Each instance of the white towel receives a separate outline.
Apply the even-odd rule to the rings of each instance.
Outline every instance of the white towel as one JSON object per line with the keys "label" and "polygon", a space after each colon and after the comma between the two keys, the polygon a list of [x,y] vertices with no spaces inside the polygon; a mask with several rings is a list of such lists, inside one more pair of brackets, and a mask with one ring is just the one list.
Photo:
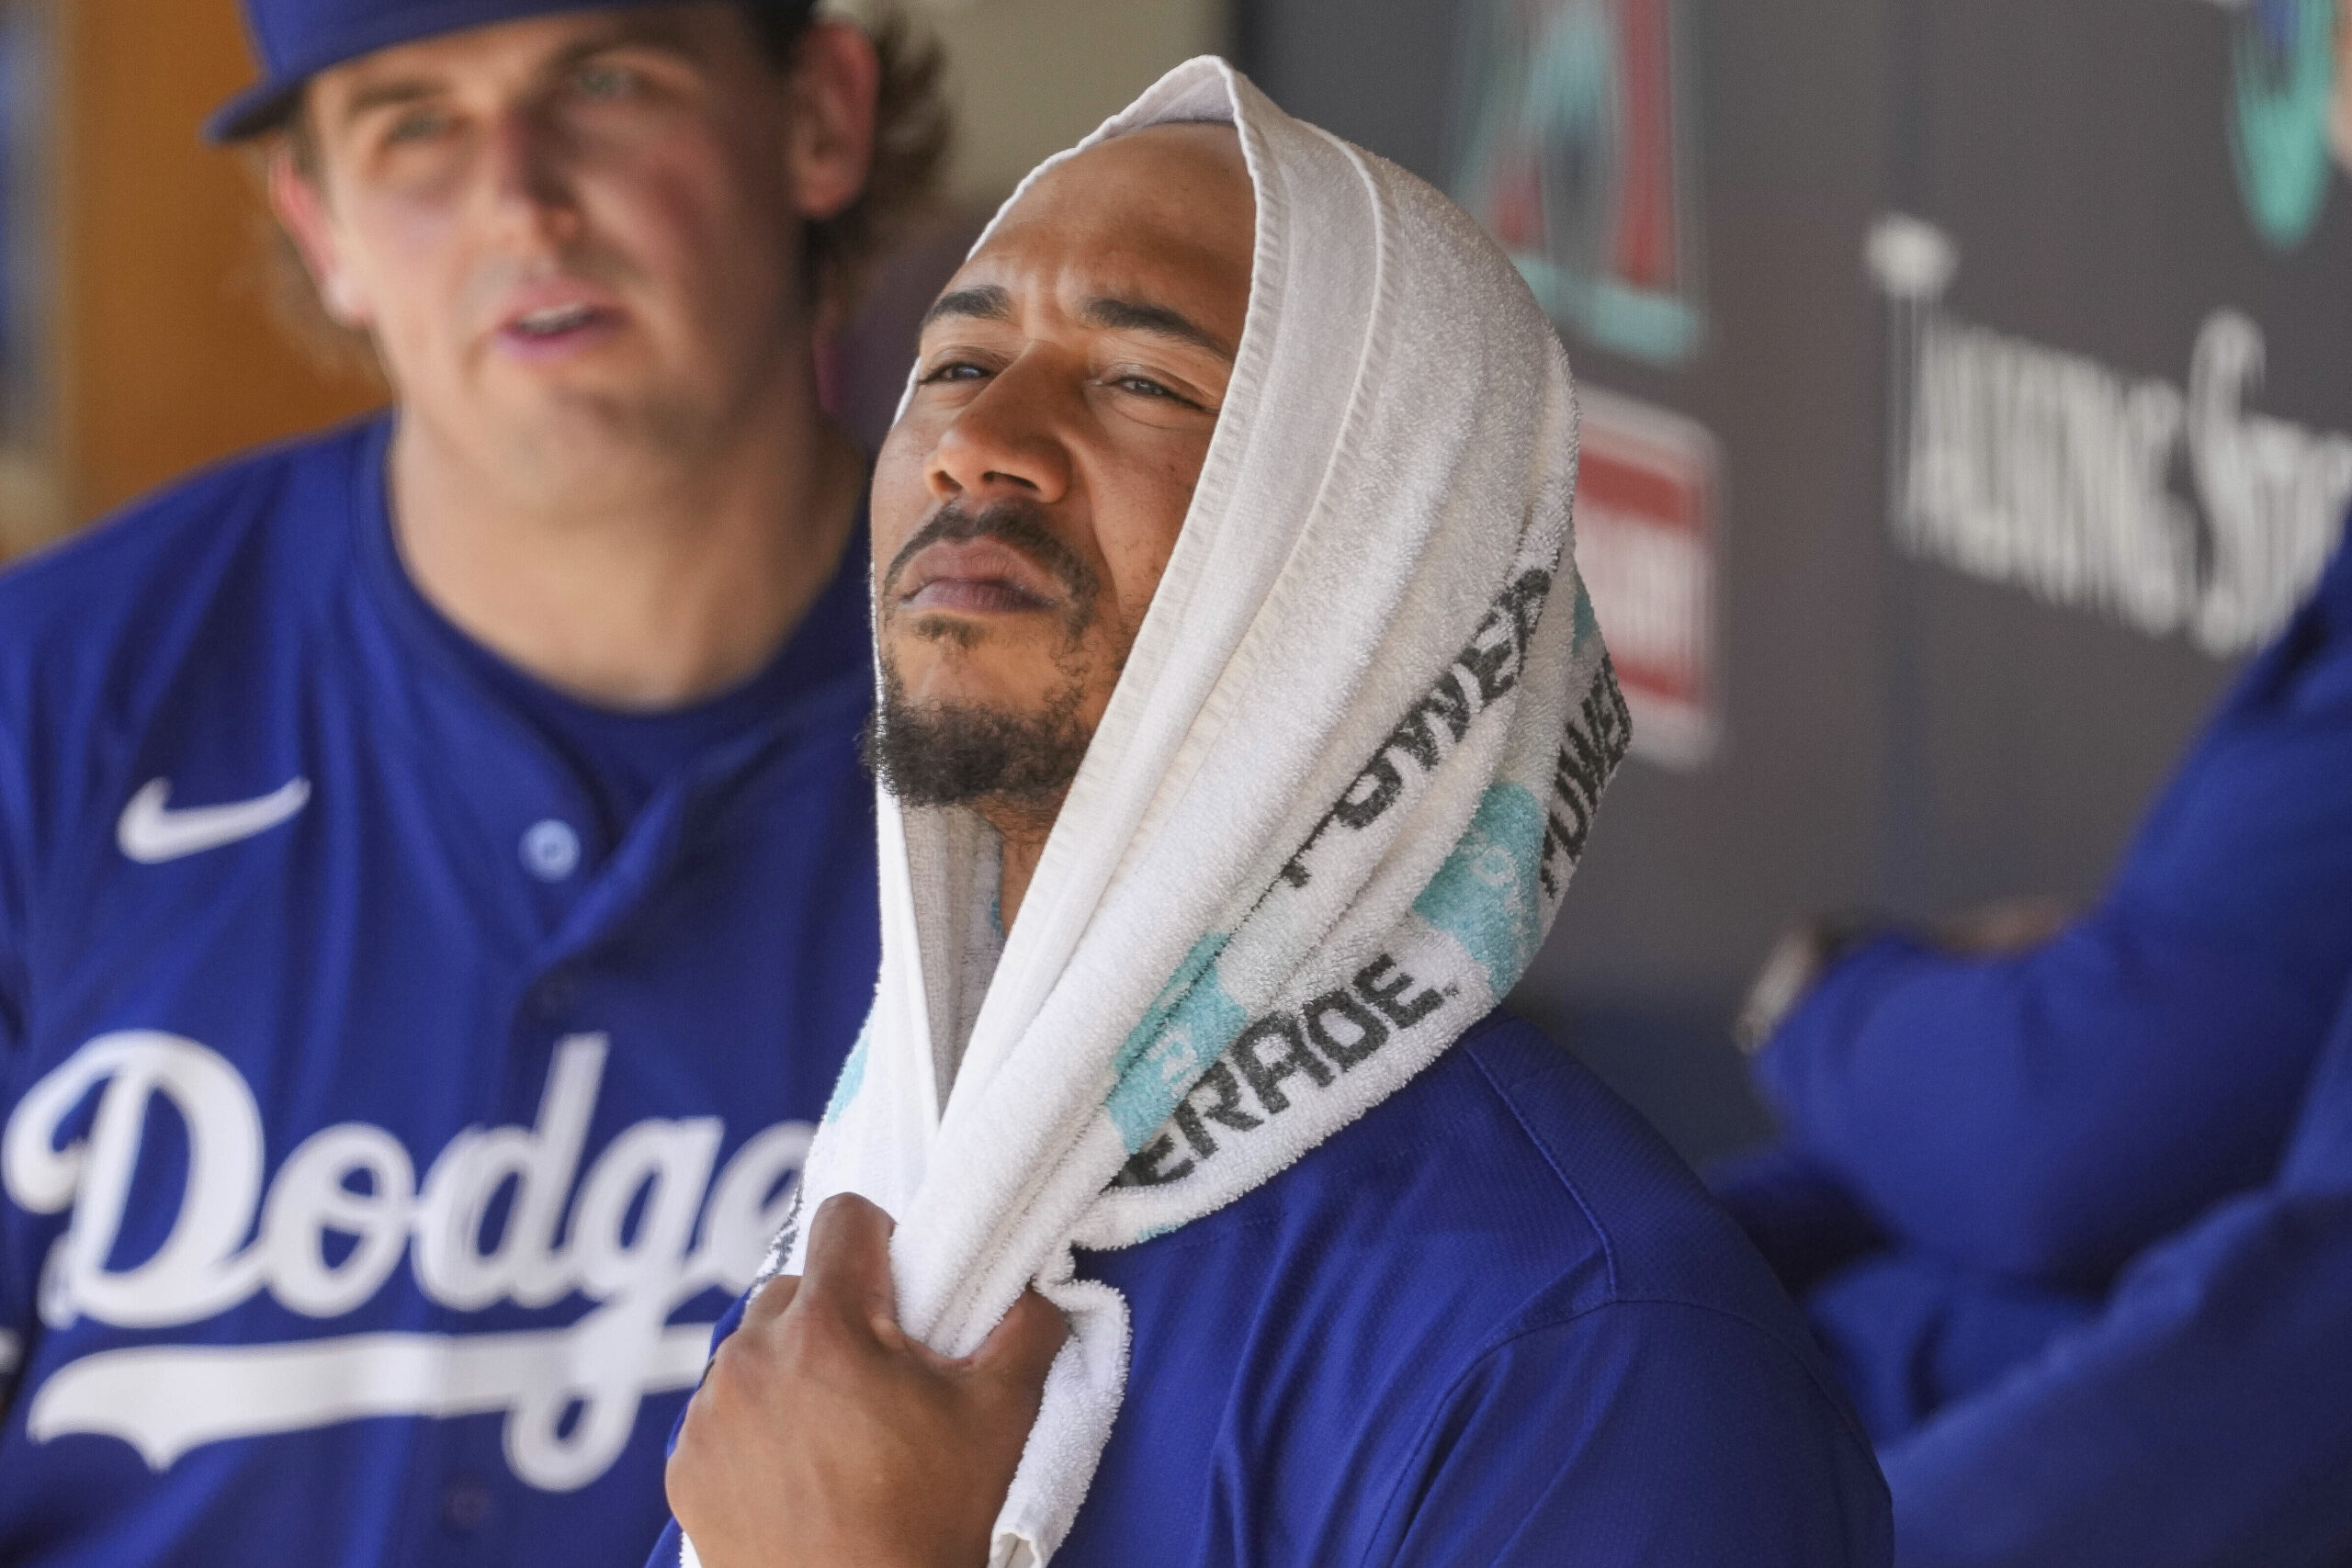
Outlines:
{"label": "white towel", "polygon": [[[1161,121],[1226,121],[1238,127],[1258,197],[1254,281],[1238,364],[1180,541],[991,976],[964,961],[994,894],[997,840],[971,812],[879,805],[884,955],[876,1003],[807,1162],[803,1213],[838,1192],[859,1192],[898,1218],[892,1257],[905,1326],[948,1354],[969,1354],[1034,1281],[1073,1325],[996,1532],[998,1568],[1043,1568],[1074,1521],[1123,1399],[1129,1325],[1118,1293],[1072,1278],[1072,1247],[1117,1248],[1168,1233],[1258,1187],[1403,1086],[1504,997],[1541,943],[1630,726],[1568,550],[1577,438],[1570,375],[1554,333],[1508,260],[1451,201],[1396,167],[1286,116],[1220,60],[1182,65],[1080,146]],[[797,1272],[803,1242],[789,1236],[775,1263]]]}

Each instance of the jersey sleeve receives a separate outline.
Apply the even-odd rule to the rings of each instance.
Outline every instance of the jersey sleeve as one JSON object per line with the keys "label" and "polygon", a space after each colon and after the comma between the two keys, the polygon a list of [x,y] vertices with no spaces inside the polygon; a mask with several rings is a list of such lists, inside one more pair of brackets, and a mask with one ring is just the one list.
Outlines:
{"label": "jersey sleeve", "polygon": [[2217,1197],[2264,1180],[2284,1136],[2329,1015],[2314,987],[2284,971],[2274,953],[2212,940],[2110,906],[2031,954],[1999,963],[1955,960],[1895,940],[1880,943],[1841,966],[1805,1004],[1758,1064],[1758,1077],[1801,1151],[1837,1176],[1888,1231],[1966,1268],[2064,1282],[2099,1282],[2144,1244],[2183,1224]]}
{"label": "jersey sleeve", "polygon": [[1854,1568],[1888,1562],[1892,1540],[1886,1493],[1864,1438],[1811,1368],[1757,1325],[1717,1309],[1666,1301],[1617,1303],[1515,1338],[1485,1357],[1457,1386],[1433,1425],[1393,1507],[1400,1518],[1393,1568],[1612,1568],[1736,1562],[1747,1568]]}
{"label": "jersey sleeve", "polygon": [[2000,961],[1954,957],[1895,938],[1850,954],[1801,1006],[1758,1059],[1758,1078],[1803,1150],[1836,1173],[1888,1227],[1961,1265],[2063,1281],[2104,1281],[2126,1258],[2226,1194],[2266,1180],[2352,963],[2352,549],[2344,552],[2287,633],[2251,665],[2154,810],[2102,905],[2053,942]]}
{"label": "jersey sleeve", "polygon": [[2352,1525],[2352,1194],[2280,1190],[2234,1201],[2133,1265],[2097,1323],[2059,1338],[1998,1386],[1957,1405],[1883,1455],[1896,1506],[1901,1568],[1980,1568],[2025,1563],[2065,1563],[2071,1568],[2182,1568],[2223,1562],[2311,1568],[2341,1562]]}

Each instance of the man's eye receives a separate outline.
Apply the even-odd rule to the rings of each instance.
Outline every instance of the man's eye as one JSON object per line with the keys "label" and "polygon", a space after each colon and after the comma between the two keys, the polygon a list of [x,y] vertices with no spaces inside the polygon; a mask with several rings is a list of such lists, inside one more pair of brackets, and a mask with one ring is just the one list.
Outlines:
{"label": "man's eye", "polygon": [[576,80],[577,89],[582,96],[594,100],[607,101],[624,98],[635,93],[639,85],[638,73],[617,66],[593,66],[582,70]]}
{"label": "man's eye", "polygon": [[1136,374],[1127,374],[1114,378],[1111,384],[1118,388],[1139,395],[1179,403],[1190,407],[1201,406],[1193,400],[1147,377]]}
{"label": "man's eye", "polygon": [[988,373],[984,367],[967,361],[952,361],[936,367],[922,378],[922,384],[927,385],[983,378]]}
{"label": "man's eye", "polygon": [[446,130],[448,123],[447,116],[437,111],[418,110],[403,114],[393,121],[386,135],[387,143],[393,145],[405,145],[429,141]]}

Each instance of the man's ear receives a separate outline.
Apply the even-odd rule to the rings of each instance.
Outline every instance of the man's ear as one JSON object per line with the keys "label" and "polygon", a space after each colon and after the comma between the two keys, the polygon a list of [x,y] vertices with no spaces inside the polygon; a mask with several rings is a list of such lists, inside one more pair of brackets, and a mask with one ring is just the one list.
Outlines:
{"label": "man's ear", "polygon": [[324,309],[338,324],[359,332],[368,329],[373,315],[357,283],[343,259],[322,191],[316,180],[299,166],[292,148],[281,145],[270,153],[267,165],[267,193],[274,213],[296,245],[317,288]]}
{"label": "man's ear", "polygon": [[801,39],[792,74],[793,117],[786,150],[792,186],[801,215],[813,222],[832,218],[854,202],[866,185],[874,154],[880,69],[878,54],[870,36],[854,22],[821,18],[810,24]]}

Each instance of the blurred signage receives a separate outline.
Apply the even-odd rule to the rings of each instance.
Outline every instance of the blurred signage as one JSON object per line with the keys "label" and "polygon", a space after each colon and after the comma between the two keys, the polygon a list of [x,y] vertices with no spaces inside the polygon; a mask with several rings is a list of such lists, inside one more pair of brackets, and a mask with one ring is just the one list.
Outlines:
{"label": "blurred signage", "polygon": [[1575,519],[1577,561],[1634,718],[1633,752],[1672,769],[1698,769],[1713,757],[1720,733],[1715,682],[1717,448],[1707,431],[1679,415],[1585,386],[1579,388],[1582,441]]}
{"label": "blurred signage", "polygon": [[1598,345],[1657,364],[1684,363],[1701,348],[1705,330],[1681,0],[1476,0],[1458,121],[1468,131],[1455,194],[1506,247],[1553,319]]}
{"label": "blurred signage", "polygon": [[2152,636],[2183,635],[2216,657],[2255,647],[2278,630],[2326,564],[2352,495],[2352,436],[2314,431],[2255,411],[2267,346],[2258,325],[2233,309],[2212,312],[2191,346],[2186,384],[2116,372],[2086,357],[1967,322],[1943,309],[1942,299],[1958,267],[1957,249],[1946,234],[1917,219],[1883,218],[1868,241],[1869,267],[1894,310],[1891,511],[1895,536],[1909,552],[1989,581],[2018,585],[2056,604],[2101,612]]}
{"label": "blurred signage", "polygon": [[2324,208],[2335,164],[2352,167],[2352,71],[2346,70],[2338,50],[2352,39],[2339,14],[2339,0],[2215,0],[2233,12],[2231,141],[2241,190],[2256,230],[2274,249],[2291,250],[2308,239]]}

